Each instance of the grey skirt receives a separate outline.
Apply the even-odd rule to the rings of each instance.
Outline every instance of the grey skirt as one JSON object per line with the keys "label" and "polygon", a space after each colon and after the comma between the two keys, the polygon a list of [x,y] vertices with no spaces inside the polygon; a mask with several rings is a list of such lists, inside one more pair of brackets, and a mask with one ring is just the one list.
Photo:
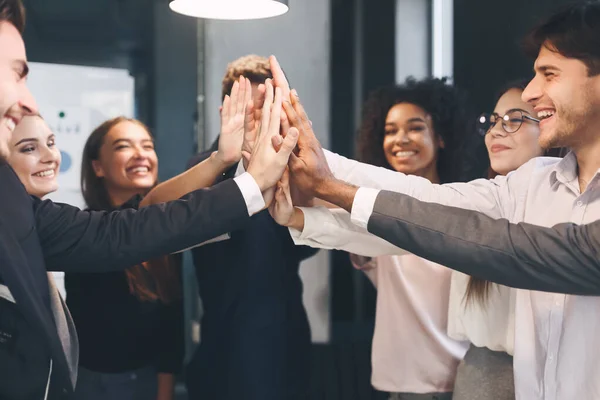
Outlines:
{"label": "grey skirt", "polygon": [[454,390],[453,400],[515,400],[513,368],[513,358],[509,354],[471,345],[464,358],[458,366]]}

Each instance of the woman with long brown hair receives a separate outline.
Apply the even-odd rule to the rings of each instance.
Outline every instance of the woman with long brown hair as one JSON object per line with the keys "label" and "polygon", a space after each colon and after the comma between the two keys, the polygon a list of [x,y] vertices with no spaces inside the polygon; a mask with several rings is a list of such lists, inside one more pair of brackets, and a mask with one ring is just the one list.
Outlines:
{"label": "woman with long brown hair", "polygon": [[[67,302],[77,328],[80,345],[79,376],[74,398],[83,399],[100,399],[119,398],[126,399],[159,398],[158,393],[173,393],[174,375],[180,369],[183,352],[183,329],[179,260],[173,256],[166,256],[131,267],[124,272],[96,273],[66,273],[65,278]],[[86,142],[82,158],[81,183],[84,200],[90,210],[120,210],[139,207],[141,200],[157,183],[158,162],[151,133],[139,120],[119,117],[105,122],[95,129]]]}
{"label": "woman with long brown hair", "polygon": [[[76,325],[80,344],[79,378],[75,393],[75,399],[172,400],[175,380],[174,375],[181,368],[183,352],[183,329],[179,257],[172,254],[131,267],[124,272],[96,273],[66,273],[67,302]],[[158,162],[153,139],[147,127],[138,120],[119,116],[103,123],[92,132],[85,145],[82,158],[81,184],[84,200],[90,210],[124,210],[176,199],[191,191],[208,186],[222,173],[241,158],[244,108],[251,96],[249,80],[242,78],[233,86],[231,99],[228,95],[223,105],[221,138],[218,150],[202,163],[174,178],[157,186]]]}

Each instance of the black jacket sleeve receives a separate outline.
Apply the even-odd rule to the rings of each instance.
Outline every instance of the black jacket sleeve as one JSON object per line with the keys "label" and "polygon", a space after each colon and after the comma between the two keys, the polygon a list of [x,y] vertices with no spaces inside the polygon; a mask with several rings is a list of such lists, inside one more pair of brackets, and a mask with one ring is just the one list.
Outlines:
{"label": "black jacket sleeve", "polygon": [[368,231],[397,246],[432,261],[467,274],[507,286],[533,290],[583,295],[600,295],[600,221],[580,226],[568,223],[546,228],[525,223],[511,224],[506,219],[495,220],[478,212],[423,202],[402,194],[382,191],[376,199],[373,213],[368,222]]}
{"label": "black jacket sleeve", "polygon": [[72,206],[34,199],[35,224],[42,247],[48,270],[75,272],[99,272],[123,269],[152,258],[182,250],[230,231],[241,228],[250,220],[244,198],[236,183],[232,179],[207,189],[197,190],[175,201],[146,207],[139,210],[126,210],[110,212],[98,212],[82,211]]}

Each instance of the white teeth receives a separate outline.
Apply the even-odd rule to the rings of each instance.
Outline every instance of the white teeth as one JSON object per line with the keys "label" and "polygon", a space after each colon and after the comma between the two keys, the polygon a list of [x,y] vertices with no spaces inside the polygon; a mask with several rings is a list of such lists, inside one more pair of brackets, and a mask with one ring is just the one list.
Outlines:
{"label": "white teeth", "polygon": [[553,111],[545,110],[537,113],[538,118],[542,119],[547,118],[548,118],[554,115],[555,112]]}
{"label": "white teeth", "polygon": [[10,118],[5,118],[7,117],[3,118],[3,121],[11,133],[12,132],[13,132],[16,126],[15,122]]}
{"label": "white teeth", "polygon": [[43,177],[55,176],[53,175],[55,174],[54,170],[47,170],[45,171],[44,171],[34,174],[34,176]]}
{"label": "white teeth", "polygon": [[130,168],[130,172],[135,173],[145,173],[149,171],[148,167],[136,167],[131,169]]}
{"label": "white teeth", "polygon": [[409,157],[417,153],[414,151],[399,151],[401,152],[396,152],[395,155],[397,157]]}

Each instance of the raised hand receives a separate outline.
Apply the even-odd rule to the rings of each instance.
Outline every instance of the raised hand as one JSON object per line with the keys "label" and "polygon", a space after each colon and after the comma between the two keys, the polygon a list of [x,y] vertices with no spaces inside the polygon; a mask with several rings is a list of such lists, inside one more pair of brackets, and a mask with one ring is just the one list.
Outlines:
{"label": "raised hand", "polygon": [[[282,92],[278,87],[275,91],[275,96],[273,96],[273,87],[271,81],[267,79],[265,101],[262,110],[262,116],[260,130],[250,160],[247,171],[252,175],[262,192],[264,193],[269,189],[273,188],[280,179],[287,165],[290,156],[298,140],[298,130],[291,127],[284,139],[279,133],[281,120],[282,104]],[[265,203],[269,206],[271,199],[265,197]]]}
{"label": "raised hand", "polygon": [[322,148],[312,129],[312,125],[295,91],[292,91],[291,98],[291,102],[284,102],[283,107],[291,126],[299,130],[299,134],[297,154],[292,154],[290,158],[289,165],[291,173],[291,184],[303,193],[306,197],[320,197],[319,193],[322,187],[329,181],[334,180],[334,177],[329,167]]}
{"label": "raised hand", "polygon": [[250,81],[242,76],[240,76],[239,80],[234,83],[230,95],[226,95],[221,110],[221,131],[219,139],[218,150],[216,155],[217,159],[227,165],[231,165],[236,163],[242,158],[242,148],[244,141],[244,126],[246,109],[252,98],[252,90]]}

